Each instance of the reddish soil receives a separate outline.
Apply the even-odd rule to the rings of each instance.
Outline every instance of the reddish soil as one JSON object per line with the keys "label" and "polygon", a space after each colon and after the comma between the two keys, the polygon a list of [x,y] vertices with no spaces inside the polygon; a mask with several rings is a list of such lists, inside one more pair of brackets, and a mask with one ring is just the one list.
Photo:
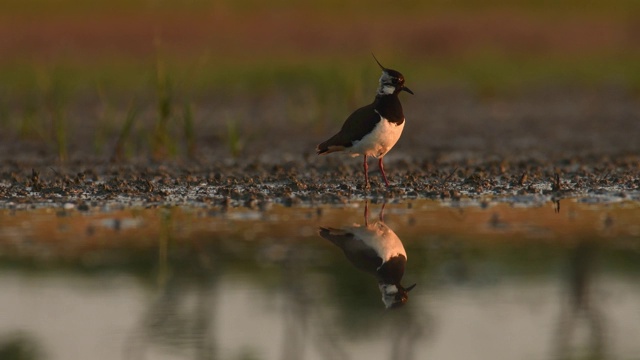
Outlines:
{"label": "reddish soil", "polygon": [[31,58],[38,61],[62,56],[92,59],[108,56],[125,57],[154,56],[159,40],[162,50],[182,56],[209,54],[215,58],[240,57],[270,57],[287,56],[300,57],[321,56],[325,57],[357,55],[383,49],[420,57],[459,56],[489,49],[499,53],[542,56],[553,55],[571,56],[589,54],[616,54],[640,51],[640,27],[632,17],[625,19],[571,14],[538,16],[515,10],[485,10],[477,12],[450,12],[430,14],[376,13],[339,15],[299,9],[237,12],[217,7],[196,12],[166,11],[107,12],[87,14],[0,15],[0,53],[4,62]]}

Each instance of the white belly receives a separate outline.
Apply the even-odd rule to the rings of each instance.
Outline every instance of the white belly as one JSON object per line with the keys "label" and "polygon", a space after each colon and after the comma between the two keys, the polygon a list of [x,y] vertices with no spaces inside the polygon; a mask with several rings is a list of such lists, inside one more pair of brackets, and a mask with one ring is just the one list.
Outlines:
{"label": "white belly", "polygon": [[390,122],[383,118],[375,127],[372,132],[361,139],[361,140],[353,142],[353,146],[347,150],[352,154],[352,156],[364,155],[376,157],[382,157],[396,144],[400,137],[404,127],[405,122],[404,121],[399,125]]}
{"label": "white belly", "polygon": [[385,262],[391,258],[402,254],[406,258],[408,257],[401,241],[393,230],[392,230],[385,224],[381,222],[374,222],[376,223],[365,226],[356,226],[346,229],[350,232],[354,234],[356,238],[364,243],[368,248],[373,249],[380,258]]}

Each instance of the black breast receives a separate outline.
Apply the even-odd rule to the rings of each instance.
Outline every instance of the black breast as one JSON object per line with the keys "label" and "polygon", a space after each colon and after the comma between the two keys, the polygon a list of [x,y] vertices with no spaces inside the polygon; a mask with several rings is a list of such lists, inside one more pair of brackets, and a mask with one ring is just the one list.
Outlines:
{"label": "black breast", "polygon": [[388,284],[399,284],[404,274],[407,258],[403,255],[398,255],[391,258],[380,267],[377,272],[378,279],[382,282]]}
{"label": "black breast", "polygon": [[375,108],[378,113],[389,121],[398,125],[402,124],[405,120],[401,103],[400,102],[397,93],[395,94],[380,96],[376,97],[374,104]]}

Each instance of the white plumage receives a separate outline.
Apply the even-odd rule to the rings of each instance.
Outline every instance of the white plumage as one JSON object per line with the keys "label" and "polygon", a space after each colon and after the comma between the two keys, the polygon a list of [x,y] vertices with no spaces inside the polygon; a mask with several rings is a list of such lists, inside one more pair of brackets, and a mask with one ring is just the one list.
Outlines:
{"label": "white plumage", "polygon": [[374,250],[378,256],[382,259],[383,263],[387,262],[391,258],[402,254],[406,259],[407,257],[406,252],[401,241],[394,231],[389,228],[386,224],[378,220],[377,222],[363,226],[356,224],[350,227],[344,229],[346,232],[354,234],[356,239],[361,241],[369,248]]}
{"label": "white plumage", "polygon": [[348,152],[354,157],[362,155],[372,156],[378,158],[384,156],[398,141],[402,133],[405,123],[404,121],[399,125],[390,122],[381,116],[381,120],[375,127],[372,132],[368,134],[358,141],[354,141],[352,147],[345,150]]}

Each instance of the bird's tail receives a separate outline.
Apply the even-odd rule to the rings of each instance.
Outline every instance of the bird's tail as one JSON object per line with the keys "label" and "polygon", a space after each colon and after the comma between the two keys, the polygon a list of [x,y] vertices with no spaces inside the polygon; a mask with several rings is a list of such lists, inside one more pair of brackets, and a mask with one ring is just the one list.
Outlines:
{"label": "bird's tail", "polygon": [[345,145],[340,145],[339,146],[340,142],[335,141],[335,136],[330,139],[317,145],[316,150],[317,154],[319,155],[326,154],[338,151],[341,151],[345,149]]}
{"label": "bird's tail", "polygon": [[341,229],[339,229],[328,227],[318,227],[318,234],[323,238],[330,241],[339,247],[343,247],[345,241],[353,239],[353,234]]}
{"label": "bird's tail", "polygon": [[324,142],[316,146],[316,151],[318,155],[324,154],[329,152],[329,147],[327,146],[327,142]]}

